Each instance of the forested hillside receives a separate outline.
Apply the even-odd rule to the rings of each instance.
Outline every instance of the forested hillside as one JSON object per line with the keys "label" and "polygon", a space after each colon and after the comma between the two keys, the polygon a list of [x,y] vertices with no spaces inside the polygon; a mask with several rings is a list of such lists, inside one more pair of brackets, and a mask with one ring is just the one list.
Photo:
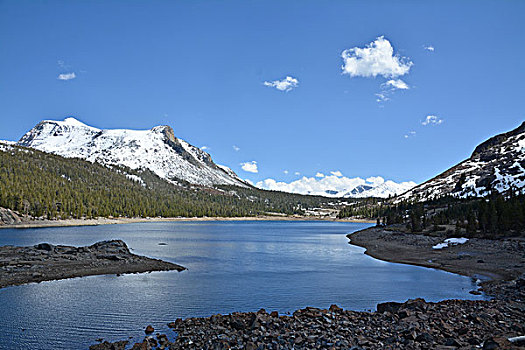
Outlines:
{"label": "forested hillside", "polygon": [[295,195],[230,186],[215,189],[192,185],[179,181],[182,185],[174,185],[160,178],[150,171],[136,171],[122,167],[114,167],[110,168],[78,159],[69,159],[27,148],[11,145],[0,145],[0,207],[8,208],[33,217],[68,218],[121,216],[130,217],[161,217],[242,216],[252,216],[269,212],[292,214],[302,213],[303,208],[321,206],[327,198]]}
{"label": "forested hillside", "polygon": [[443,226],[457,235],[472,237],[482,237],[493,238],[503,236],[516,236],[525,235],[525,195],[514,195],[510,192],[505,194],[494,194],[482,199],[476,198],[464,199],[447,196],[442,198],[422,203],[405,201],[396,203],[382,202],[373,199],[351,206],[343,208],[339,213],[339,218],[352,217],[377,218],[381,224],[387,225],[398,224],[404,224],[410,232],[436,232],[444,229]]}

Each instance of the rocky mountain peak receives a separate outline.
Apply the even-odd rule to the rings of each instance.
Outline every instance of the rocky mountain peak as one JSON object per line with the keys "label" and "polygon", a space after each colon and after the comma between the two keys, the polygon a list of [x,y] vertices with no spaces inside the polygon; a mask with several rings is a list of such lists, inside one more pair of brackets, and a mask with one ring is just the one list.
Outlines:
{"label": "rocky mountain peak", "polygon": [[482,143],[476,147],[471,156],[471,160],[479,156],[490,149],[495,147],[500,146],[512,137],[523,134],[525,138],[525,121],[518,127],[508,132],[500,134],[490,138]]}
{"label": "rocky mountain peak", "polygon": [[171,126],[165,125],[160,125],[162,126],[157,126],[151,129],[154,132],[163,134],[166,138],[168,140],[172,142],[175,142],[176,140],[175,133],[174,135],[174,131]]}
{"label": "rocky mountain peak", "polygon": [[410,190],[395,199],[398,201],[405,200],[425,201],[448,195],[461,198],[474,197],[483,197],[495,193],[506,193],[510,192],[525,193],[525,122],[518,127],[508,132],[497,135],[488,139],[476,147],[470,158],[469,158],[430,180]]}
{"label": "rocky mountain peak", "polygon": [[175,182],[182,180],[193,184],[209,186],[218,185],[234,185],[246,187],[246,183],[238,178],[231,170],[227,171],[215,164],[209,154],[176,137],[173,130],[170,126],[158,126],[148,130],[107,129],[103,130],[91,127],[73,118],[69,117],[62,121],[45,120],[39,123],[19,140],[18,145],[37,149],[46,152],[72,158],[80,158],[106,165],[121,165],[134,169],[149,169],[160,177]]}

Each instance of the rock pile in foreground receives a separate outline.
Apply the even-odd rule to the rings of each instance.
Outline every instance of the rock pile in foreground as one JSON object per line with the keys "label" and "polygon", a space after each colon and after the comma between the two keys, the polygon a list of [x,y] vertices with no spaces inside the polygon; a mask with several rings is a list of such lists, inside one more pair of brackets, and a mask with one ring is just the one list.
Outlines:
{"label": "rock pile in foreground", "polygon": [[112,240],[99,242],[89,246],[79,247],[59,245],[52,245],[48,243],[42,243],[34,246],[26,247],[4,246],[0,247],[0,288],[13,285],[18,285],[26,283],[103,274],[117,274],[172,270],[183,271],[184,267],[172,263],[133,254],[122,240]]}
{"label": "rock pile in foreground", "polygon": [[[328,310],[309,307],[295,312],[290,316],[279,316],[277,312],[267,313],[264,309],[254,313],[234,313],[230,315],[216,315],[205,318],[178,319],[168,325],[178,334],[173,342],[168,341],[167,335],[147,336],[142,343],[133,344],[132,349],[477,349],[517,349],[525,347],[525,341],[515,337],[525,335],[525,304],[520,301],[480,301],[448,300],[436,303],[425,302],[422,298],[400,303],[386,303],[378,304],[376,313],[347,311],[333,305]],[[110,343],[106,342],[91,346],[90,350],[125,349],[126,342]]]}

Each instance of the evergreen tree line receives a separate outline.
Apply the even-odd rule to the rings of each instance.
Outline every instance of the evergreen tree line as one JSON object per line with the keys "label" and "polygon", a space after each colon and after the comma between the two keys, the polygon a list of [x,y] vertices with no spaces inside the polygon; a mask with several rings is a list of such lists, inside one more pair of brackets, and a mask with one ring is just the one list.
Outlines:
{"label": "evergreen tree line", "polygon": [[[230,187],[226,186],[216,189],[190,185],[186,183],[179,186],[169,183],[148,170],[138,171],[122,167],[109,168],[79,159],[70,159],[34,150],[13,146],[9,151],[0,151],[0,206],[34,217],[57,218],[88,218],[113,216],[134,217],[200,217],[204,216],[217,217],[229,217],[252,216],[272,212],[291,214],[301,214],[304,207],[320,205],[327,199],[320,197],[308,197],[248,188]],[[136,175],[143,179],[143,183],[129,179],[126,175]]]}
{"label": "evergreen tree line", "polygon": [[470,237],[484,237],[493,238],[510,235],[519,236],[525,235],[525,195],[515,195],[515,190],[505,194],[494,194],[485,198],[460,199],[447,196],[439,199],[420,203],[403,202],[395,204],[381,202],[377,200],[369,200],[366,205],[362,202],[350,207],[346,207],[339,212],[339,217],[358,217],[378,219],[378,223],[387,225],[398,224],[406,224],[411,232],[438,231],[443,229],[442,225],[455,225],[454,234]]}

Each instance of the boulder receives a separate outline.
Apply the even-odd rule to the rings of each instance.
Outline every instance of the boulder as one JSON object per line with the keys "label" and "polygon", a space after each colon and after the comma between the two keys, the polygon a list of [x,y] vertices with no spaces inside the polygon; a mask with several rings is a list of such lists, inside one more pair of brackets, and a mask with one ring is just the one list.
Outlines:
{"label": "boulder", "polygon": [[148,334],[150,334],[154,332],[154,328],[150,325],[148,325],[145,329],[145,333]]}
{"label": "boulder", "polygon": [[125,350],[126,346],[128,343],[128,341],[120,341],[112,343],[106,341],[104,342],[99,344],[91,345],[88,350]]}
{"label": "boulder", "polygon": [[14,224],[19,223],[22,221],[20,217],[10,209],[0,208],[0,225],[3,224],[11,225]]}
{"label": "boulder", "polygon": [[402,303],[394,302],[384,302],[386,303],[381,303],[377,304],[377,312],[382,313],[389,312],[393,314],[397,312],[401,307],[403,305]]}
{"label": "boulder", "polygon": [[36,245],[35,244],[35,248],[39,250],[49,251],[53,251],[55,247],[52,245],[48,243],[41,243]]}

